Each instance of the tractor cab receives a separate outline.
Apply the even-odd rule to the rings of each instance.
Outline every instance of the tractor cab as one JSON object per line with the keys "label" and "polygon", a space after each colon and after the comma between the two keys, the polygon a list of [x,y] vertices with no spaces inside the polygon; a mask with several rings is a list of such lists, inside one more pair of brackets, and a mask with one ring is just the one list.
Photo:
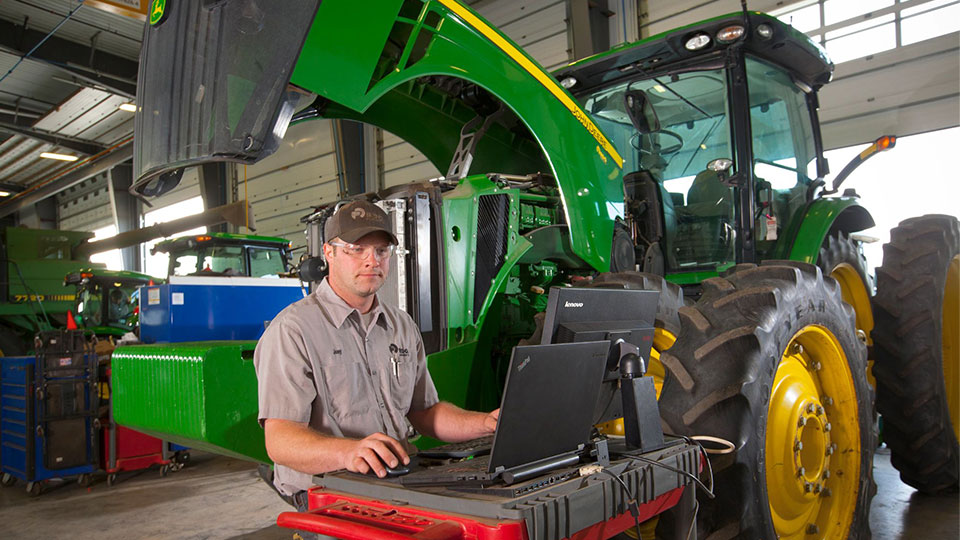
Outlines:
{"label": "tractor cab", "polygon": [[282,238],[238,234],[218,233],[208,233],[201,235],[180,237],[158,243],[152,250],[152,254],[165,253],[169,255],[167,277],[181,276],[232,277],[236,276],[257,277],[278,277],[286,275],[290,270],[290,242]]}
{"label": "tractor cab", "polygon": [[559,80],[573,92],[592,119],[623,153],[626,220],[636,247],[636,260],[645,271],[670,275],[722,270],[738,262],[749,262],[788,254],[778,252],[778,246],[793,245],[792,236],[826,171],[818,129],[816,90],[831,79],[833,66],[821,49],[804,35],[766,15],[751,13],[718,18],[576,63],[556,74]]}
{"label": "tractor cab", "polygon": [[73,310],[76,322],[79,327],[91,330],[98,335],[106,335],[121,336],[128,332],[133,332],[138,323],[138,300],[140,287],[154,284],[154,279],[147,275],[134,272],[108,270],[97,268],[91,268],[68,274],[64,280],[64,286],[76,286],[75,304]]}

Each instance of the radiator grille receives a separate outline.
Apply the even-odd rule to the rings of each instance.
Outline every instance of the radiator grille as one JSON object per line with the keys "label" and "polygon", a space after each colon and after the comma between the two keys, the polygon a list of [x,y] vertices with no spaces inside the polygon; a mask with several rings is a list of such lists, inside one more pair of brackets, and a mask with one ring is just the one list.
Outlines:
{"label": "radiator grille", "polygon": [[492,281],[500,270],[504,262],[507,250],[508,215],[509,209],[509,197],[505,194],[479,196],[478,201],[476,278],[474,293],[473,306],[474,322],[478,317],[482,306],[492,285]]}

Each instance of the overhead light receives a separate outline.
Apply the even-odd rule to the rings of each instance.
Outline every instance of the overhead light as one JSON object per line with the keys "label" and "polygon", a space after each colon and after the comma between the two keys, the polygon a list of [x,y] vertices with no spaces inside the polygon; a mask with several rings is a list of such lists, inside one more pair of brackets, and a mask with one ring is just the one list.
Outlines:
{"label": "overhead light", "polygon": [[136,112],[137,110],[137,106],[133,103],[123,103],[118,106],[118,109],[129,112]]}
{"label": "overhead light", "polygon": [[652,87],[656,92],[661,93],[666,93],[667,89],[663,86],[659,84],[656,84]]}
{"label": "overhead light", "polygon": [[709,45],[712,40],[708,34],[701,32],[694,35],[686,39],[685,46],[686,50],[694,51],[699,50]]}
{"label": "overhead light", "polygon": [[71,162],[80,159],[76,156],[49,152],[44,152],[40,154],[41,158],[53,159]]}
{"label": "overhead light", "polygon": [[0,190],[0,197],[7,197],[11,195],[11,193],[7,191],[4,191]]}

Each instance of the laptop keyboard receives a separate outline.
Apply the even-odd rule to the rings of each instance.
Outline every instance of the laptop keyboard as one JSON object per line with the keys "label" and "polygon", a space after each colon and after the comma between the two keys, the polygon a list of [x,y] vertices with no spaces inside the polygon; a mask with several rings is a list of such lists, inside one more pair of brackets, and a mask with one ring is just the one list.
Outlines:
{"label": "laptop keyboard", "polygon": [[481,438],[455,443],[450,443],[424,450],[419,451],[418,455],[425,458],[444,459],[459,459],[467,457],[490,454],[493,436],[487,436]]}

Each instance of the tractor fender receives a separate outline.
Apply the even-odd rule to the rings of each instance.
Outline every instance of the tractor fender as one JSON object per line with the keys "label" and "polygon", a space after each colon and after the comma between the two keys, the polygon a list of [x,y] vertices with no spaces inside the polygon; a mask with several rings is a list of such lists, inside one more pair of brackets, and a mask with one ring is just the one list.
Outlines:
{"label": "tractor fender", "polygon": [[860,205],[857,198],[847,197],[839,198],[825,198],[814,201],[808,207],[797,232],[788,259],[814,264],[817,259],[821,247],[828,234],[834,230],[840,230],[849,233],[863,230],[875,226],[874,220],[866,208]]}

